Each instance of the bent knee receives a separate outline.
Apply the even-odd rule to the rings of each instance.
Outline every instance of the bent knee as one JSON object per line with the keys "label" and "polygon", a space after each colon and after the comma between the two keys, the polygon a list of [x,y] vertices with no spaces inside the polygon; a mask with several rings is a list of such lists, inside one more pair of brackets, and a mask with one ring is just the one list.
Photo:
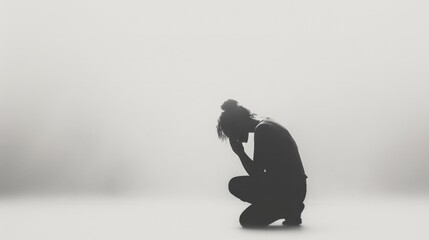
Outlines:
{"label": "bent knee", "polygon": [[232,194],[236,193],[236,192],[238,188],[239,183],[239,179],[238,178],[240,177],[236,177],[232,178],[229,182],[228,187],[229,192]]}
{"label": "bent knee", "polygon": [[243,184],[247,184],[245,183],[248,182],[249,176],[236,176],[238,177],[234,177],[229,181],[228,188],[231,194],[235,195],[239,190],[241,187],[242,189]]}

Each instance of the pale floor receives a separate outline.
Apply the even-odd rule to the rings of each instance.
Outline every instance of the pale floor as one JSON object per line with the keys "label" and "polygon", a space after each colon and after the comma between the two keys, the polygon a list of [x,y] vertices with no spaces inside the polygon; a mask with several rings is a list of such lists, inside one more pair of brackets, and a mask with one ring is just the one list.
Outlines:
{"label": "pale floor", "polygon": [[173,198],[167,197],[145,197],[128,199],[122,198],[18,198],[8,198],[0,200],[0,239],[10,240],[19,239],[92,240],[127,239],[232,239],[236,240],[245,239],[325,239],[329,240],[342,239],[394,239],[429,240],[429,230],[427,216],[429,212],[429,197],[406,197],[338,198],[308,201],[303,216],[303,225],[299,227],[282,227],[280,220],[267,229],[242,229],[238,222],[239,213],[248,205],[233,198],[214,199],[185,197]]}

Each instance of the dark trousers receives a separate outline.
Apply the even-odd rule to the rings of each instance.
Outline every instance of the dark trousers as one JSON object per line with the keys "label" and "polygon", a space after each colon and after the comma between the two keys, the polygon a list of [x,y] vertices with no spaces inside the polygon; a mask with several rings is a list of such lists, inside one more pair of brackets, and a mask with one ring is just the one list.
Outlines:
{"label": "dark trousers", "polygon": [[282,183],[278,181],[265,177],[257,179],[249,176],[239,176],[231,179],[229,183],[229,191],[235,196],[243,201],[251,203],[251,204],[248,208],[244,210],[240,217],[240,224],[244,227],[249,227],[266,226],[279,219],[286,219],[285,223],[288,224],[296,225],[301,223],[301,214],[304,208],[304,201],[306,193],[306,179],[301,179],[293,180],[286,183]]}

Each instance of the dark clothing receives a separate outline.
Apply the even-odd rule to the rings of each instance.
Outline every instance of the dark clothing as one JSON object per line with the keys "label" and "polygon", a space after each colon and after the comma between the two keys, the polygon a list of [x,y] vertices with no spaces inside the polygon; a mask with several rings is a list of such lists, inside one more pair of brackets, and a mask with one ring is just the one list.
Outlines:
{"label": "dark clothing", "polygon": [[306,193],[306,176],[296,142],[285,128],[271,119],[267,118],[257,125],[255,131],[255,148],[254,163],[257,170],[257,174],[250,176],[242,176],[233,178],[229,183],[229,189],[232,194],[243,201],[253,204],[245,210],[240,217],[240,222],[242,226],[266,226],[279,219],[286,218],[286,224],[290,223],[295,225],[301,223],[301,213],[305,207],[303,203]]}
{"label": "dark clothing", "polygon": [[279,219],[285,219],[286,223],[290,223],[294,225],[301,223],[301,213],[305,207],[303,203],[306,193],[306,179],[299,180],[299,181],[292,184],[285,185],[278,182],[274,182],[268,177],[257,180],[249,176],[239,176],[231,179],[229,183],[229,191],[235,196],[243,201],[253,204],[247,208],[240,216],[240,222],[243,227],[262,226],[266,226]]}
{"label": "dark clothing", "polygon": [[259,181],[249,176],[239,176],[231,179],[229,183],[229,191],[235,196],[243,201],[248,202],[252,204],[256,203],[285,204],[294,204],[298,203],[303,202],[306,194],[306,179],[301,180],[293,184],[286,185],[271,181],[268,177],[260,180]]}

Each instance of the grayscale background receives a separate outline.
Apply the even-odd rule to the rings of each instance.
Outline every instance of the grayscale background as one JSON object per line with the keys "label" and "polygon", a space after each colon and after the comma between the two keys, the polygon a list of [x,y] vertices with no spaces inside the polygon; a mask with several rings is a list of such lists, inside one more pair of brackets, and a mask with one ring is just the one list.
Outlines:
{"label": "grayscale background", "polygon": [[[228,143],[218,140],[215,129],[222,102],[231,97],[261,117],[272,117],[288,129],[297,142],[308,177],[308,200],[334,198],[339,196],[360,197],[377,195],[391,199],[410,196],[419,200],[429,194],[429,67],[429,2],[416,0],[310,1],[167,1],[105,1],[95,0],[57,1],[1,0],[0,5],[0,199],[76,197],[85,196],[126,197],[130,199],[148,199],[155,196],[161,199],[212,197],[234,202],[227,191],[229,178],[245,174],[238,159],[231,150]],[[251,157],[253,148],[251,139],[245,147]]]}

